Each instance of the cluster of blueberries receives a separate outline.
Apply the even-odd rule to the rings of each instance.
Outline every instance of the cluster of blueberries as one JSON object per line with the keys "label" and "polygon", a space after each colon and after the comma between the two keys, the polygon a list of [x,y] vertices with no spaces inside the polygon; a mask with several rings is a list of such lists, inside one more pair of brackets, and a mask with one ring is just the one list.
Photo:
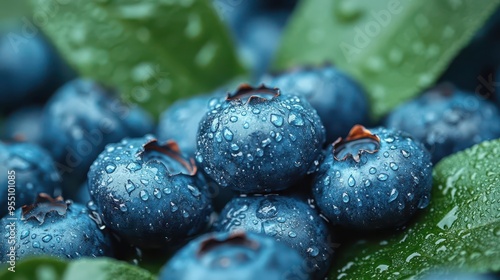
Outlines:
{"label": "cluster of blueberries", "polygon": [[[147,250],[168,250],[176,251],[161,272],[160,279],[231,279],[236,275],[241,279],[320,279],[326,275],[339,242],[338,235],[343,229],[363,232],[401,228],[421,209],[429,205],[432,185],[432,166],[445,156],[490,139],[500,138],[500,111],[494,103],[476,94],[459,90],[450,84],[441,84],[395,109],[379,124],[371,123],[369,116],[369,103],[362,86],[332,65],[299,68],[273,75],[266,75],[253,86],[244,83],[234,90],[218,89],[212,93],[179,100],[164,111],[156,125],[148,113],[119,99],[117,93],[95,81],[75,77],[40,35],[21,43],[0,71],[0,107],[7,116],[3,124],[0,150],[0,205],[8,205],[8,171],[15,170],[15,213],[2,206],[0,226],[6,233],[0,241],[1,263],[8,262],[9,247],[14,246],[17,260],[34,255],[49,255],[68,259],[105,256],[121,258],[119,246],[132,246]],[[0,58],[13,44],[6,32],[0,35]],[[9,242],[10,218],[18,218],[14,245]],[[29,62],[34,75],[26,75],[26,67],[18,68]],[[25,106],[26,99],[44,103]]]}

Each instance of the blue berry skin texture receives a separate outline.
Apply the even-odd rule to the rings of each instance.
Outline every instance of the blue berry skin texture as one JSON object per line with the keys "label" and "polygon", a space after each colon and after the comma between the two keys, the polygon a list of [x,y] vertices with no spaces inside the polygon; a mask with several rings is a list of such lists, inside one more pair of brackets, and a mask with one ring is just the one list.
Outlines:
{"label": "blue berry skin texture", "polygon": [[[32,204],[35,200],[38,193],[42,192],[52,194],[59,189],[61,180],[55,165],[49,153],[37,145],[23,142],[5,143],[0,141],[0,204],[4,206],[0,208],[0,217],[6,215],[8,202],[13,201],[9,197],[9,193],[15,193],[15,204],[17,208],[27,204]],[[11,188],[12,192],[9,192],[9,184]]]}
{"label": "blue berry skin texture", "polygon": [[243,231],[261,233],[270,236],[296,250],[306,261],[301,268],[302,272],[311,273],[319,278],[325,275],[331,262],[334,252],[331,233],[327,223],[313,207],[303,200],[293,197],[273,195],[245,196],[235,198],[229,202],[221,212],[218,220],[214,225],[214,230],[222,232],[234,232]]}
{"label": "blue berry skin texture", "polygon": [[178,143],[180,149],[187,155],[194,157],[196,150],[196,142],[198,127],[204,115],[208,112],[210,103],[217,102],[216,97],[209,95],[203,95],[186,99],[182,99],[177,101],[161,114],[156,134],[159,140],[162,141],[173,140]]}
{"label": "blue berry skin texture", "polygon": [[223,187],[228,187],[236,191],[247,193],[271,192],[285,189],[306,175],[315,172],[322,156],[321,148],[325,140],[324,128],[316,112],[305,99],[293,95],[281,94],[279,89],[271,89],[264,86],[253,88],[247,85],[243,85],[233,94],[229,94],[225,100],[214,105],[204,117],[200,125],[198,133],[196,160],[199,166],[217,183]]}
{"label": "blue berry skin texture", "polygon": [[238,232],[234,233],[208,233],[193,240],[175,254],[163,268],[159,276],[159,280],[230,280],[234,279],[247,280],[263,279],[267,280],[300,279],[312,279],[306,274],[298,274],[297,270],[302,265],[303,260],[297,252],[270,237],[250,232]]}
{"label": "blue berry skin texture", "polygon": [[41,145],[43,136],[43,131],[42,127],[41,118],[43,110],[42,106],[35,105],[23,107],[11,113],[5,121],[2,133],[2,138],[8,141],[14,140],[19,141],[27,142]]}
{"label": "blue berry skin texture", "polygon": [[141,138],[125,139],[118,143],[109,144],[92,165],[88,174],[88,184],[91,198],[97,207],[96,211],[106,226],[130,244],[143,248],[160,248],[172,243],[180,241],[199,233],[207,226],[212,209],[205,182],[197,171],[194,161],[186,158],[179,150],[175,143],[171,142],[161,145],[150,134]]}
{"label": "blue berry skin texture", "polygon": [[415,215],[418,209],[425,208],[429,203],[432,185],[432,165],[429,152],[418,142],[409,135],[403,132],[381,127],[368,130],[362,126],[356,125],[345,139],[340,138],[327,149],[326,156],[313,180],[313,195],[320,210],[333,224],[359,230],[374,230],[399,227],[403,225]]}
{"label": "blue berry skin texture", "polygon": [[362,124],[364,125],[369,123],[369,109],[367,97],[363,88],[351,77],[332,66],[299,68],[273,76],[267,76],[262,79],[264,83],[274,87],[280,88],[283,92],[300,96],[306,98],[319,115],[326,131],[326,142],[331,143],[339,137],[346,135],[352,127],[357,124]]}
{"label": "blue berry skin texture", "polygon": [[415,139],[423,143],[431,153],[433,163],[436,163],[444,157],[451,154],[465,149],[483,141],[500,138],[500,111],[495,105],[475,94],[459,91],[449,84],[442,84],[413,100],[401,105],[388,115],[385,123],[387,127],[405,131],[413,135]]}
{"label": "blue berry skin texture", "polygon": [[47,104],[43,115],[44,145],[64,168],[61,168],[65,173],[82,180],[87,173],[90,166],[94,160],[104,148],[106,144],[119,141],[125,137],[140,137],[154,130],[152,118],[144,111],[136,107],[129,107],[118,99],[112,91],[91,80],[77,79],[66,84],[56,92]]}
{"label": "blue berry skin texture", "polygon": [[[15,211],[16,225],[16,231],[13,235],[15,242],[15,253],[18,261],[29,256],[52,256],[67,259],[73,259],[85,257],[113,256],[109,234],[99,228],[95,221],[90,218],[90,212],[85,206],[67,201],[63,201],[62,197],[53,198],[46,194],[40,194],[35,204],[22,207]],[[12,220],[8,220],[9,216],[5,216],[0,222],[2,230],[2,238],[0,242],[1,262],[6,263],[10,258],[7,254],[13,245],[9,242]]]}

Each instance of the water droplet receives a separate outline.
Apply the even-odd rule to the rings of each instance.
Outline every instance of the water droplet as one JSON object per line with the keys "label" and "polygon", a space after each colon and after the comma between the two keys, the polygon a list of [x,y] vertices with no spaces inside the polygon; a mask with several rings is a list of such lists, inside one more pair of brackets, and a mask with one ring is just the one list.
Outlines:
{"label": "water droplet", "polygon": [[261,147],[265,147],[269,145],[271,143],[271,139],[267,138],[265,139],[261,142]]}
{"label": "water droplet", "polygon": [[140,197],[143,201],[147,201],[149,197],[148,193],[146,192],[148,191],[142,190],[140,192]]}
{"label": "water droplet", "polygon": [[405,150],[401,150],[402,155],[406,158],[407,158],[411,155],[410,154],[409,152]]}
{"label": "water droplet", "polygon": [[384,139],[385,141],[385,142],[389,143],[393,143],[395,139],[391,136],[388,137]]}
{"label": "water droplet", "polygon": [[364,184],[367,188],[368,187],[371,185],[371,181],[369,179],[365,179],[367,180],[364,180]]}
{"label": "water droplet", "polygon": [[129,170],[133,172],[141,169],[141,165],[140,165],[135,162],[132,162],[130,163],[125,167]]}
{"label": "water droplet", "polygon": [[173,202],[170,202],[171,208],[171,212],[176,212],[178,210],[178,206]]}
{"label": "water droplet", "polygon": [[258,148],[256,150],[256,155],[260,157],[262,157],[264,155],[264,151],[262,149]]}
{"label": "water droplet", "polygon": [[288,123],[292,125],[298,126],[302,126],[304,125],[304,121],[301,115],[297,113],[292,111],[289,115],[288,118]]}
{"label": "water droplet", "polygon": [[341,213],[340,210],[337,206],[333,205],[333,210],[335,215],[339,215]]}
{"label": "water droplet", "polygon": [[109,174],[115,171],[116,167],[116,165],[112,164],[110,164],[106,166],[105,169],[108,174]]}
{"label": "water droplet", "polygon": [[350,175],[350,177],[348,179],[348,184],[350,187],[354,187],[356,183],[356,182],[352,175]]}
{"label": "water droplet", "polygon": [[423,209],[427,207],[429,205],[430,201],[430,200],[429,196],[425,195],[419,200],[419,202],[417,206],[419,209]]}
{"label": "water droplet", "polygon": [[397,199],[399,193],[396,189],[392,189],[388,200],[389,203],[392,202]]}
{"label": "water droplet", "polygon": [[458,218],[457,213],[459,208],[457,207],[459,206],[455,206],[438,222],[437,226],[442,229],[449,229]]}
{"label": "water droplet", "polygon": [[223,137],[228,141],[232,141],[233,137],[233,135],[232,131],[227,128],[224,128],[223,133]]}
{"label": "water droplet", "polygon": [[271,121],[275,126],[280,127],[283,125],[284,121],[283,117],[279,115],[271,114]]}
{"label": "water droplet", "polygon": [[386,181],[388,179],[388,175],[384,173],[382,173],[378,175],[377,178],[378,180],[382,181]]}
{"label": "water droplet", "polygon": [[243,124],[243,128],[246,129],[248,129],[249,128],[249,124],[250,123],[246,122]]}
{"label": "water droplet", "polygon": [[413,258],[421,256],[422,255],[416,252],[415,252],[411,254],[406,258],[406,262],[410,262]]}
{"label": "water droplet", "polygon": [[30,232],[31,231],[25,230],[21,233],[20,239],[24,239],[29,236]]}
{"label": "water droplet", "polygon": [[130,196],[131,192],[133,192],[136,188],[136,187],[129,179],[127,183],[125,186],[127,192]]}
{"label": "water droplet", "polygon": [[316,257],[319,253],[319,249],[315,246],[313,246],[311,247],[306,250],[308,254],[312,257]]}
{"label": "water droplet", "polygon": [[350,199],[348,194],[344,192],[342,195],[342,200],[344,203],[348,203]]}
{"label": "water droplet", "polygon": [[298,235],[294,232],[292,231],[291,230],[288,234],[289,237],[294,238]]}
{"label": "water droplet", "polygon": [[201,193],[198,188],[195,187],[191,185],[187,185],[187,187],[191,194],[195,197],[199,197],[201,194]]}
{"label": "water droplet", "polygon": [[212,121],[212,122],[210,126],[210,131],[214,133],[216,132],[219,126],[219,120],[218,118],[214,118]]}
{"label": "water droplet", "polygon": [[292,142],[296,141],[297,137],[295,135],[291,134],[289,134],[290,139]]}
{"label": "water droplet", "polygon": [[370,175],[371,174],[375,174],[377,171],[377,169],[373,167],[372,166],[369,170]]}
{"label": "water droplet", "polygon": [[120,211],[125,212],[127,212],[128,209],[125,204],[123,204],[123,203],[119,205],[119,207]]}
{"label": "water droplet", "polygon": [[153,194],[156,198],[160,199],[162,195],[161,196],[161,191],[158,189],[154,189]]}
{"label": "water droplet", "polygon": [[257,114],[261,113],[260,112],[260,109],[256,108],[253,108],[252,113]]}
{"label": "water droplet", "polygon": [[230,145],[231,150],[234,151],[238,151],[239,150],[239,146],[236,144],[234,143]]}
{"label": "water droplet", "polygon": [[35,248],[40,248],[40,243],[36,241],[35,240],[32,244],[32,247]]}
{"label": "water droplet", "polygon": [[390,168],[395,171],[399,169],[397,168],[399,168],[397,164],[393,162],[390,163]]}
{"label": "water droplet", "polygon": [[143,185],[147,186],[149,184],[149,180],[145,179],[142,179],[140,180]]}
{"label": "water droplet", "polygon": [[46,243],[50,241],[52,239],[52,235],[48,234],[49,235],[45,235],[42,239],[42,241]]}
{"label": "water droplet", "polygon": [[166,186],[163,190],[164,193],[168,195],[169,193],[170,195],[172,191],[171,188],[167,187]]}
{"label": "water droplet", "polygon": [[253,155],[249,153],[247,154],[247,158],[249,161],[253,161],[254,159]]}
{"label": "water droplet", "polygon": [[197,153],[195,157],[196,161],[199,163],[203,163],[203,156],[199,153]]}
{"label": "water droplet", "polygon": [[389,265],[388,265],[383,264],[379,265],[375,268],[378,269],[380,273],[385,271],[388,270],[389,266]]}
{"label": "water droplet", "polygon": [[383,155],[386,159],[387,158],[389,157],[389,153],[387,151],[383,153]]}
{"label": "water droplet", "polygon": [[278,142],[280,142],[283,138],[280,132],[278,132],[277,134],[276,132],[275,140]]}
{"label": "water droplet", "polygon": [[277,220],[279,223],[283,223],[286,222],[286,218],[282,217],[278,217]]}
{"label": "water droplet", "polygon": [[330,185],[331,181],[330,176],[326,176],[323,181],[324,185],[326,186]]}

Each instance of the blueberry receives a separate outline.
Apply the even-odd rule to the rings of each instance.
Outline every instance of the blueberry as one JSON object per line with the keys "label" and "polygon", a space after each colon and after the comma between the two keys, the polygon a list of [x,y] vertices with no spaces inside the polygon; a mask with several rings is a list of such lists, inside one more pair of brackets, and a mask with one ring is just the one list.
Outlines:
{"label": "blueberry", "polygon": [[1,204],[6,206],[0,208],[0,216],[4,216],[7,212],[7,201],[12,201],[9,197],[9,186],[15,189],[15,203],[17,207],[27,204],[32,204],[35,200],[37,193],[42,192],[53,194],[60,186],[60,178],[55,165],[52,159],[48,153],[37,145],[28,143],[8,143],[0,142],[0,184],[1,188],[0,195],[0,200]]}
{"label": "blueberry", "polygon": [[305,97],[316,110],[322,121],[326,132],[326,142],[331,143],[339,137],[347,134],[352,126],[356,124],[367,124],[369,121],[368,101],[365,92],[359,84],[349,76],[336,68],[332,66],[300,68],[279,74],[273,77],[268,76],[263,79],[263,82],[272,86],[277,87],[285,92]]}
{"label": "blueberry", "polygon": [[206,227],[211,213],[210,199],[204,182],[197,170],[193,160],[189,160],[182,155],[174,141],[161,146],[151,135],[141,138],[130,139],[126,138],[119,143],[109,144],[91,166],[88,176],[88,183],[91,197],[95,204],[98,212],[105,225],[128,242],[142,248],[158,248],[197,234]]}
{"label": "blueberry", "polygon": [[317,204],[321,211],[332,223],[346,227],[361,230],[373,230],[397,227],[406,223],[418,210],[427,206],[429,202],[432,185],[432,165],[429,152],[421,144],[406,133],[380,127],[369,130],[357,124],[345,139],[340,138],[327,149],[325,159],[320,166],[313,183],[313,194]]}
{"label": "blueberry", "polygon": [[387,127],[403,130],[411,134],[418,140],[423,143],[432,155],[432,161],[435,163],[446,156],[484,141],[499,138],[500,134],[500,112],[494,105],[478,96],[471,93],[462,92],[447,84],[442,84],[413,100],[401,105],[389,114],[385,123]]}
{"label": "blueberry", "polygon": [[296,250],[306,261],[300,271],[313,274],[318,278],[325,275],[331,262],[334,251],[331,243],[332,237],[326,221],[320,216],[318,212],[305,202],[297,198],[275,195],[267,195],[265,196],[255,196],[239,197],[235,198],[228,203],[219,215],[219,219],[214,226],[214,230],[225,232],[246,231],[266,234],[287,245]]}
{"label": "blueberry", "polygon": [[157,136],[160,141],[175,140],[178,144],[180,149],[186,154],[194,157],[196,150],[196,140],[198,128],[200,122],[209,109],[209,104],[215,97],[211,95],[202,95],[186,99],[182,99],[177,101],[161,114],[157,130]]}
{"label": "blueberry", "polygon": [[63,69],[65,65],[47,40],[40,32],[38,28],[28,21],[21,22],[11,22],[0,29],[0,67],[0,107],[1,111],[14,109],[29,102],[42,101],[46,99],[69,76],[61,72],[71,72],[67,69]]}
{"label": "blueberry", "polygon": [[[61,197],[53,198],[45,194],[40,194],[35,204],[25,206],[16,210],[15,215],[16,221],[8,220],[9,216],[3,217],[0,223],[4,233],[0,242],[1,260],[2,264],[10,260],[7,254],[13,245],[9,241],[10,235],[15,237],[15,253],[18,260],[30,256],[48,255],[63,258],[71,259],[85,257],[112,256],[111,242],[109,236],[105,231],[101,231],[96,223],[90,218],[88,209],[82,205],[63,200]],[[13,228],[11,223],[15,223],[15,233],[11,232]]]}
{"label": "blueberry", "polygon": [[54,157],[62,166],[61,170],[66,174],[70,174],[72,179],[77,178],[77,184],[81,183],[91,164],[107,143],[116,142],[127,136],[134,137],[140,137],[150,132],[154,129],[151,117],[137,107],[129,107],[118,99],[111,90],[107,89],[95,82],[90,80],[77,79],[68,83],[58,90],[48,103],[43,114],[44,144]]}
{"label": "blueberry", "polygon": [[11,113],[5,121],[3,129],[2,137],[7,140],[15,140],[28,142],[38,144],[42,144],[43,133],[41,119],[43,108],[42,106],[32,105],[34,106],[27,106],[20,109]]}
{"label": "blueberry", "polygon": [[250,232],[237,232],[235,233],[208,233],[197,238],[189,243],[172,257],[162,270],[159,279],[164,280],[168,279],[187,280],[221,280],[238,279],[243,280],[264,279],[268,280],[297,279],[310,279],[309,275],[299,273],[303,260],[294,250],[266,236]]}
{"label": "blueberry", "polygon": [[278,191],[290,187],[293,183],[307,174],[315,171],[321,157],[321,147],[324,141],[324,129],[317,114],[307,101],[299,97],[280,93],[279,89],[272,89],[262,86],[258,88],[253,88],[247,85],[242,85],[235,94],[229,94],[225,100],[214,105],[211,111],[207,113],[200,124],[198,134],[196,160],[208,175],[221,186],[245,193]]}

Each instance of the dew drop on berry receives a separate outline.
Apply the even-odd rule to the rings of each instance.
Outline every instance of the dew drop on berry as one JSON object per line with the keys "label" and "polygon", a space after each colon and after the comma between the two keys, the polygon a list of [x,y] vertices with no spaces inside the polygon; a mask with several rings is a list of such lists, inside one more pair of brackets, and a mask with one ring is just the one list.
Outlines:
{"label": "dew drop on berry", "polygon": [[174,202],[170,202],[171,208],[171,212],[176,212],[179,208]]}
{"label": "dew drop on berry", "polygon": [[348,179],[348,184],[350,187],[354,187],[356,183],[356,182],[352,175],[350,175]]}
{"label": "dew drop on berry", "polygon": [[246,129],[248,129],[249,128],[249,124],[250,123],[246,122],[243,124],[243,128]]}
{"label": "dew drop on berry", "polygon": [[191,185],[187,185],[188,190],[190,191],[191,195],[195,197],[199,197],[201,194],[201,193],[198,188],[195,187]]}
{"label": "dew drop on berry", "polygon": [[224,128],[223,132],[223,136],[227,141],[231,141],[233,140],[233,136],[234,136],[231,130],[227,128]]}
{"label": "dew drop on berry", "polygon": [[291,231],[288,233],[289,238],[290,237],[293,238],[297,237],[297,234],[295,232]]}
{"label": "dew drop on berry", "polygon": [[378,170],[374,167],[371,167],[369,170],[370,175],[371,174],[375,174],[377,171]]}
{"label": "dew drop on berry", "polygon": [[330,176],[326,176],[323,181],[324,185],[326,186],[330,185],[330,181],[331,182]]}
{"label": "dew drop on berry", "polygon": [[281,127],[283,125],[284,121],[283,117],[279,115],[273,114],[271,114],[271,123],[272,123],[277,127]]}
{"label": "dew drop on berry", "polygon": [[160,199],[162,196],[161,191],[158,189],[154,189],[153,194],[156,198]]}
{"label": "dew drop on berry", "polygon": [[24,239],[29,236],[30,232],[31,231],[25,230],[21,233],[20,238],[20,239]]}
{"label": "dew drop on berry", "polygon": [[348,194],[344,192],[342,195],[342,200],[344,203],[348,203],[350,199]]}
{"label": "dew drop on berry", "polygon": [[367,180],[364,180],[364,186],[369,187],[371,185],[371,181],[369,179],[365,179]]}
{"label": "dew drop on berry", "polygon": [[318,256],[319,252],[319,249],[315,246],[311,246],[313,247],[309,247],[306,251],[311,257],[315,257]]}
{"label": "dew drop on berry", "polygon": [[402,155],[406,158],[407,158],[411,155],[410,154],[409,152],[405,150],[401,150]]}
{"label": "dew drop on berry", "polygon": [[135,183],[132,183],[129,179],[125,186],[125,188],[128,194],[131,194],[136,188],[134,184]]}
{"label": "dew drop on berry", "polygon": [[256,155],[260,157],[262,157],[264,155],[264,151],[262,149],[258,148],[256,150]]}
{"label": "dew drop on berry", "polygon": [[142,179],[140,180],[143,185],[146,186],[149,184],[149,180],[145,179]]}
{"label": "dew drop on berry", "polygon": [[236,116],[231,116],[230,119],[231,123],[232,121],[233,123],[238,121],[238,117]]}
{"label": "dew drop on berry", "polygon": [[239,150],[239,146],[236,144],[234,143],[230,145],[231,150],[236,152],[237,151]]}
{"label": "dew drop on berry", "polygon": [[284,217],[278,217],[277,220],[279,223],[283,223],[286,222],[286,218]]}
{"label": "dew drop on berry", "polygon": [[388,179],[388,175],[384,173],[382,173],[378,175],[377,178],[378,180],[382,181],[386,181]]}
{"label": "dew drop on berry", "polygon": [[288,118],[288,123],[295,126],[302,126],[304,125],[304,121],[301,115],[297,113],[292,111],[289,115]]}
{"label": "dew drop on berry", "polygon": [[129,170],[133,172],[134,171],[140,170],[141,168],[141,166],[135,162],[132,162],[130,163],[125,167]]}
{"label": "dew drop on berry", "polygon": [[35,240],[32,244],[32,247],[35,248],[40,248],[40,243],[36,241]]}
{"label": "dew drop on berry", "polygon": [[417,207],[420,209],[423,209],[427,207],[428,206],[430,201],[429,196],[425,195],[419,200]]}
{"label": "dew drop on berry", "polygon": [[141,190],[139,196],[140,194],[140,198],[144,201],[147,201],[149,198],[149,193],[148,195],[147,191],[143,190]]}
{"label": "dew drop on berry", "polygon": [[333,205],[333,210],[335,215],[339,215],[340,214],[340,210],[337,206]]}
{"label": "dew drop on berry", "polygon": [[113,173],[115,171],[116,167],[116,165],[112,164],[110,164],[106,166],[105,169],[108,174]]}
{"label": "dew drop on berry", "polygon": [[267,138],[261,141],[261,147],[265,147],[269,145],[271,143],[271,139]]}
{"label": "dew drop on berry", "polygon": [[392,161],[389,165],[391,169],[395,171],[399,169],[399,166],[395,163],[393,162]]}
{"label": "dew drop on berry", "polygon": [[127,212],[128,209],[125,204],[123,204],[123,203],[119,205],[119,207],[120,211],[125,212]]}
{"label": "dew drop on berry", "polygon": [[164,193],[167,194],[167,195],[172,193],[172,192],[171,188],[167,187],[166,186],[163,190]]}
{"label": "dew drop on berry", "polygon": [[394,188],[393,190],[392,188],[388,201],[389,203],[392,202],[397,199],[399,192]]}
{"label": "dew drop on berry", "polygon": [[390,136],[384,139],[385,141],[385,142],[389,143],[393,143],[395,139],[392,137]]}

